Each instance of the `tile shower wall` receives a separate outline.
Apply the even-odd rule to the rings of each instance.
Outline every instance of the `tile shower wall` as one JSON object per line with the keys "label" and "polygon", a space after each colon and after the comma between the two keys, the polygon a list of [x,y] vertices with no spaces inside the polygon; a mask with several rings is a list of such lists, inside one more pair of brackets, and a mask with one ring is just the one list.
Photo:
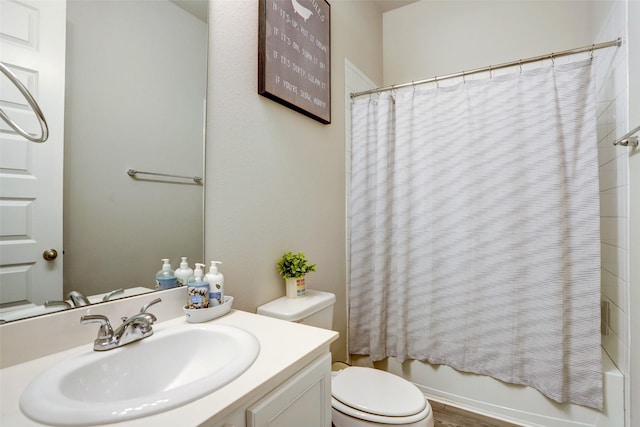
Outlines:
{"label": "tile shower wall", "polygon": [[[602,345],[613,361],[624,374],[628,374],[628,350],[629,346],[628,329],[629,320],[628,305],[629,286],[628,275],[628,159],[627,148],[612,146],[615,139],[623,135],[628,128],[628,113],[627,48],[625,43],[622,47],[601,50],[598,56],[596,79],[598,109],[597,128],[600,181],[601,213],[601,299],[603,303],[602,332]],[[626,39],[626,2],[613,2],[608,18],[595,41],[613,40],[619,37]]]}

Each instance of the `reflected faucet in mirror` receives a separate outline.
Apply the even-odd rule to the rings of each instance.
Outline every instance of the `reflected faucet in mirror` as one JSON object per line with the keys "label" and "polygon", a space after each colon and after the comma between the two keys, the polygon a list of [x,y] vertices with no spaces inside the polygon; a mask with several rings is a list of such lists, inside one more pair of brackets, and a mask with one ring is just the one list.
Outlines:
{"label": "reflected faucet in mirror", "polygon": [[91,304],[89,300],[85,295],[78,291],[72,289],[67,295],[67,299],[71,302],[65,301],[45,301],[44,305],[46,308],[55,307],[64,307],[68,308],[85,306]]}
{"label": "reflected faucet in mirror", "polygon": [[75,307],[80,307],[84,306],[89,305],[91,304],[86,296],[81,293],[82,292],[77,291],[73,290],[75,291],[70,291],[67,296],[72,302]]}
{"label": "reflected faucet in mirror", "polygon": [[[90,305],[93,303],[86,296],[79,291],[75,290],[71,290],[67,295],[67,299],[71,302],[65,301],[45,301],[44,306],[46,308],[57,307],[66,308],[81,307]],[[120,294],[124,294],[124,288],[120,288],[109,292],[105,294],[102,300],[98,301],[104,302],[109,301],[113,297]]]}
{"label": "reflected faucet in mirror", "polygon": [[103,298],[102,301],[105,302],[106,302],[112,299],[113,296],[118,295],[122,293],[123,295],[124,291],[124,288],[119,288],[107,293]]}
{"label": "reflected faucet in mirror", "polygon": [[46,308],[51,308],[60,307],[62,311],[62,309],[68,309],[72,308],[72,306],[69,302],[65,301],[45,301],[44,306]]}

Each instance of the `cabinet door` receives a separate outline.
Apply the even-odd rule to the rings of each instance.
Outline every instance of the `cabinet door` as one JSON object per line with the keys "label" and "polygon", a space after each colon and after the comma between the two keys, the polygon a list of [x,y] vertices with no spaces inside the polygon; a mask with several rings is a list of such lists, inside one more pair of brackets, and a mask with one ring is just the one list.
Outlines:
{"label": "cabinet door", "polygon": [[246,421],[245,412],[244,408],[243,408],[236,411],[227,417],[223,420],[215,423],[213,427],[246,427]]}
{"label": "cabinet door", "polygon": [[311,364],[305,369],[247,410],[247,427],[331,427],[331,359],[330,354],[326,354]]}

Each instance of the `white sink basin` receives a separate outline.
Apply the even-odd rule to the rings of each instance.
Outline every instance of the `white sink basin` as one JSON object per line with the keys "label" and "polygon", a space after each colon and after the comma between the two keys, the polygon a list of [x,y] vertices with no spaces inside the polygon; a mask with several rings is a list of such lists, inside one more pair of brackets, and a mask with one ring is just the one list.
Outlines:
{"label": "white sink basin", "polygon": [[20,397],[20,408],[29,418],[42,423],[65,426],[111,423],[142,417],[174,408],[195,400],[224,386],[239,376],[253,364],[259,352],[259,342],[252,334],[239,328],[214,324],[187,324],[157,331],[151,337],[105,352],[88,351],[54,366],[34,379]]}

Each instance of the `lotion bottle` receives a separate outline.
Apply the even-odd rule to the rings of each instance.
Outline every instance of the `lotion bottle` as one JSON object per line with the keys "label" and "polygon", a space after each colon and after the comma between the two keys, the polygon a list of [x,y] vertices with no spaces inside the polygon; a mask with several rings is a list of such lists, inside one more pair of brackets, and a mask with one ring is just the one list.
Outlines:
{"label": "lotion bottle", "polygon": [[176,269],[175,274],[177,278],[177,286],[183,286],[188,284],[188,280],[194,275],[194,271],[189,266],[187,261],[187,257],[181,257],[182,260],[178,269]]}
{"label": "lotion bottle", "polygon": [[204,264],[196,263],[196,268],[192,277],[188,281],[188,286],[187,290],[188,298],[187,304],[189,309],[193,309],[208,308],[209,304],[209,286],[203,274],[203,270]]}
{"label": "lotion bottle", "polygon": [[209,284],[209,302],[210,306],[215,306],[224,304],[224,278],[223,274],[218,271],[217,265],[222,263],[218,261],[211,261],[209,272],[206,274],[206,278]]}
{"label": "lotion bottle", "polygon": [[163,264],[161,269],[156,275],[156,289],[160,290],[172,288],[177,286],[177,279],[174,270],[172,269],[168,259],[162,259]]}

